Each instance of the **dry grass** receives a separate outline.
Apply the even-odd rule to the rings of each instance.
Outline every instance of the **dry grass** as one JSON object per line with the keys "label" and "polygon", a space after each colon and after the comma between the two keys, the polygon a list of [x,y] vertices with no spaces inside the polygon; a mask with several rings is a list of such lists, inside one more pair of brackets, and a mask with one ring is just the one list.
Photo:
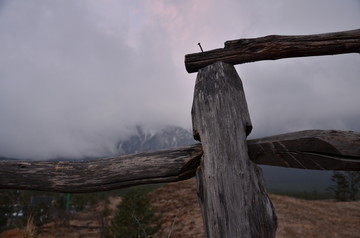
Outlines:
{"label": "dry grass", "polygon": [[[64,222],[51,222],[40,227],[38,237],[36,231],[36,227],[34,226],[32,218],[27,220],[27,226],[23,229],[14,229],[4,232],[0,234],[0,238],[36,238],[34,237],[43,238],[100,238],[105,224],[104,223],[109,221],[114,215],[115,209],[118,204],[122,199],[119,197],[110,197],[106,200],[101,202],[92,210],[79,212],[75,214],[71,215],[69,222],[65,225]],[[110,209],[109,213],[104,214],[104,209]]]}
{"label": "dry grass", "polygon": [[17,228],[15,229],[14,229],[2,232],[0,235],[0,238],[24,238],[24,234],[22,230]]}
{"label": "dry grass", "polygon": [[351,238],[360,238],[360,202],[345,202],[323,201],[308,201],[277,195],[269,195],[275,207],[279,222],[277,237],[280,238],[291,237],[295,238],[299,237],[316,238],[340,238],[344,237]]}
{"label": "dry grass", "polygon": [[[360,202],[309,201],[271,194],[270,197],[275,207],[278,218],[278,224],[277,238],[305,238],[360,238]],[[196,187],[194,179],[186,181],[170,184],[156,190],[151,193],[151,203],[158,213],[161,213],[163,222],[162,230],[152,237],[157,238],[162,238],[168,235],[177,212],[179,210],[173,230],[171,234],[171,238],[189,237],[193,238],[204,237],[202,221],[196,195]]]}
{"label": "dry grass", "polygon": [[[360,238],[360,201],[354,202],[314,201],[309,201],[271,194],[270,197],[276,210],[279,224],[276,238]],[[204,237],[202,220],[200,210],[197,199],[196,185],[194,179],[166,185],[150,193],[150,203],[157,213],[161,214],[163,223],[160,231],[151,238],[200,238]],[[90,238],[101,237],[99,230],[101,226],[93,211],[91,211],[75,214],[67,227],[63,227],[53,226],[49,224],[41,229],[49,232],[39,234],[39,238],[76,238],[85,237]],[[0,234],[0,238],[23,238],[24,234],[22,230],[16,229]],[[113,211],[120,199],[110,199],[109,206]],[[99,204],[96,210],[97,215],[103,208],[103,204]]]}
{"label": "dry grass", "polygon": [[38,237],[37,232],[37,228],[35,224],[34,223],[34,218],[32,214],[31,213],[27,219],[25,227],[23,231],[24,237],[27,238],[36,238]]}
{"label": "dry grass", "polygon": [[[197,195],[195,184],[190,180],[171,184],[164,186],[150,193],[150,203],[157,213],[161,215],[163,224],[160,231],[151,238],[167,238],[171,231],[171,238],[189,237],[194,238],[198,238],[203,237],[202,226],[202,220],[199,206],[197,200],[196,193]],[[174,223],[175,216],[176,218]]]}

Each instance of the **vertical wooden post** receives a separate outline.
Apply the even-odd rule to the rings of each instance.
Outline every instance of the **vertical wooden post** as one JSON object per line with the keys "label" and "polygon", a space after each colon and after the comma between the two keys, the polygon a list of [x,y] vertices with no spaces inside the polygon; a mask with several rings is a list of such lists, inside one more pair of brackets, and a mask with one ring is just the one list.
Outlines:
{"label": "vertical wooden post", "polygon": [[241,80],[233,66],[222,62],[218,62],[199,70],[195,87],[192,114],[194,137],[202,142],[204,154],[197,172],[198,195],[203,217],[206,237],[211,238],[225,237],[229,238],[240,237],[252,238],[275,237],[277,221],[272,204],[265,191],[261,171],[249,158],[247,148],[246,137],[251,131],[251,123]]}

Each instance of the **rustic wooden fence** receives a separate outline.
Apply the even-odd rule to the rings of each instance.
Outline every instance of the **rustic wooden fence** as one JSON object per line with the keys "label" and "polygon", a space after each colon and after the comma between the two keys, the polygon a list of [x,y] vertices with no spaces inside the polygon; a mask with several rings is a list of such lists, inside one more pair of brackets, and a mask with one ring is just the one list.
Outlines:
{"label": "rustic wooden fence", "polygon": [[325,170],[360,170],[360,133],[340,131],[312,130],[296,132],[252,140],[245,139],[250,134],[252,127],[242,83],[233,65],[248,62],[291,57],[354,53],[360,53],[360,30],[305,36],[269,36],[252,39],[243,39],[226,42],[224,48],[185,56],[185,64],[188,72],[198,72],[195,87],[192,114],[194,137],[202,143],[191,146],[89,161],[32,161],[0,160],[0,189],[29,189],[59,192],[92,192],[109,190],[142,184],[179,181],[197,176],[198,195],[204,221],[206,237],[275,237],[277,221],[275,212],[265,190],[261,170],[255,164],[262,164],[294,168]]}

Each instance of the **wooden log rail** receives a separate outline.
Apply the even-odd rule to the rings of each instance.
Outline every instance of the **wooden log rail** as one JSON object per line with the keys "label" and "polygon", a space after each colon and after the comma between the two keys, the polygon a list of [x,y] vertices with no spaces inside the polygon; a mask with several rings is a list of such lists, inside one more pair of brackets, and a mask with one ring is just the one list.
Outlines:
{"label": "wooden log rail", "polygon": [[[189,146],[117,157],[85,161],[34,161],[0,160],[0,189],[29,189],[58,192],[90,192],[103,191],[143,184],[179,181],[193,177],[198,166],[203,153],[201,144]],[[340,131],[310,130],[251,140],[247,141],[250,160],[258,164],[297,168],[323,170],[345,170],[360,171],[360,133]]]}
{"label": "wooden log rail", "polygon": [[263,138],[248,141],[249,156],[252,161],[258,164],[294,168],[318,170],[333,170],[356,171],[360,171],[360,133],[356,133],[351,131],[321,130],[308,130],[304,131],[289,133]]}
{"label": "wooden log rail", "polygon": [[242,39],[234,40],[225,42],[224,48],[216,49],[199,53],[189,54],[185,56],[185,66],[188,73],[196,72],[201,68],[216,62],[221,61],[233,65],[264,60],[275,60],[285,58],[310,56],[331,55],[349,53],[360,53],[360,29],[355,30],[322,34],[289,36],[273,35],[258,38]]}
{"label": "wooden log rail", "polygon": [[182,180],[189,178],[193,176],[198,165],[202,152],[201,146],[190,146],[172,149],[128,155],[118,157],[95,160],[77,161],[30,161],[0,160],[0,188],[15,189],[28,189],[58,192],[69,192],[73,193],[82,192],[93,192],[111,190],[126,187],[144,184],[170,182]]}

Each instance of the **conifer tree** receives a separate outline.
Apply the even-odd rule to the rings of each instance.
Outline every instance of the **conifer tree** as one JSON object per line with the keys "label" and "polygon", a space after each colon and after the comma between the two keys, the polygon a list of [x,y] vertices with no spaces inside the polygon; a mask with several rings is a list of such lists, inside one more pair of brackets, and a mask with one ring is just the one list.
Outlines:
{"label": "conifer tree", "polygon": [[149,237],[157,231],[160,227],[159,219],[149,207],[149,201],[145,194],[138,190],[132,190],[123,197],[122,202],[118,205],[116,214],[111,223],[108,229],[107,237],[126,238],[144,238]]}
{"label": "conifer tree", "polygon": [[334,171],[333,175],[331,179],[335,184],[329,187],[328,190],[333,193],[336,200],[339,201],[350,201],[348,200],[354,201],[358,199],[360,187],[360,171],[352,171],[340,172]]}

